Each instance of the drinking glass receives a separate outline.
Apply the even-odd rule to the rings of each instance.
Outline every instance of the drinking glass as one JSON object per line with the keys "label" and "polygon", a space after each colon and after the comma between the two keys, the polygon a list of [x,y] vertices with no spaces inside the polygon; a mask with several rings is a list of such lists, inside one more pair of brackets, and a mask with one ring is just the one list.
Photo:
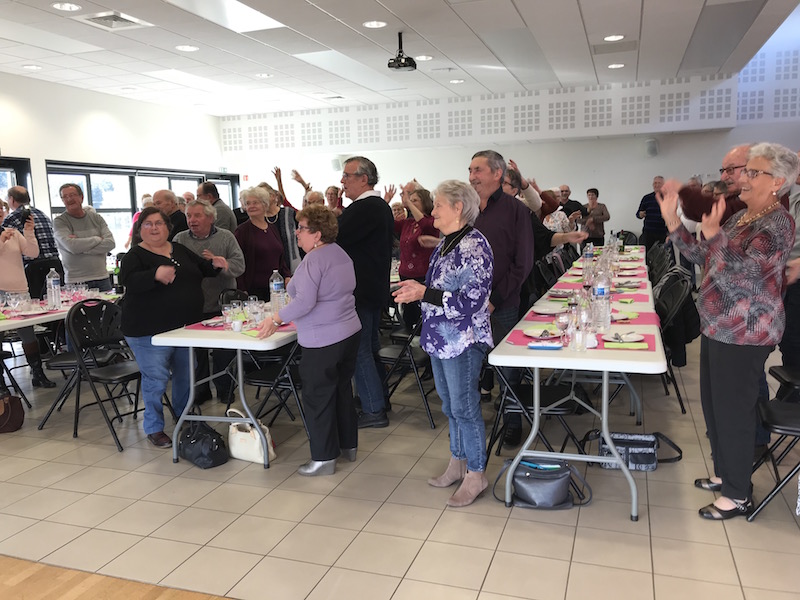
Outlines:
{"label": "drinking glass", "polygon": [[222,314],[224,318],[224,324],[225,322],[224,329],[230,329],[231,324],[233,320],[233,306],[230,304],[226,304],[222,306]]}
{"label": "drinking glass", "polygon": [[7,293],[7,301],[10,311],[11,316],[16,316],[21,302],[21,298],[19,293]]}
{"label": "drinking glass", "polygon": [[555,323],[558,328],[560,332],[560,341],[562,346],[565,346],[565,333],[569,327],[571,323],[572,315],[568,312],[564,313],[557,315]]}

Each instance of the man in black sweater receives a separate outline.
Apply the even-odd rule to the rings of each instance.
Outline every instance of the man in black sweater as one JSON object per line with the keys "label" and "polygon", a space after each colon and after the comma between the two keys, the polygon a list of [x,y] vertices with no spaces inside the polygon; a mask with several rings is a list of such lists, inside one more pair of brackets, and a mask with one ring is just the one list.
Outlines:
{"label": "man in black sweater", "polygon": [[380,367],[375,357],[380,347],[378,332],[382,309],[387,306],[389,297],[389,283],[393,237],[393,215],[389,206],[373,188],[378,182],[377,170],[373,162],[363,157],[353,157],[345,161],[341,182],[346,196],[353,201],[343,212],[339,218],[339,230],[337,242],[347,253],[353,261],[356,276],[355,307],[362,324],[362,328],[354,378],[363,409],[359,416],[359,428],[388,426],[385,397]]}

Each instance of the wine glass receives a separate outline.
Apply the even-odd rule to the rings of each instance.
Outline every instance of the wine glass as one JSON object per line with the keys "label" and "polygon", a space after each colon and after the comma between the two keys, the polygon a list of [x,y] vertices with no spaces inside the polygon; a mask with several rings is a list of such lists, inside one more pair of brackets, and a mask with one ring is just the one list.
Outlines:
{"label": "wine glass", "polygon": [[12,316],[16,316],[19,307],[22,299],[19,293],[7,293],[7,302]]}
{"label": "wine glass", "polygon": [[562,346],[566,345],[565,344],[565,333],[571,323],[572,316],[569,312],[565,312],[557,315],[555,323],[560,332],[560,341]]}
{"label": "wine glass", "polygon": [[223,326],[227,329],[229,329],[233,320],[233,308],[232,304],[224,304],[222,307],[222,313],[224,320],[225,325]]}

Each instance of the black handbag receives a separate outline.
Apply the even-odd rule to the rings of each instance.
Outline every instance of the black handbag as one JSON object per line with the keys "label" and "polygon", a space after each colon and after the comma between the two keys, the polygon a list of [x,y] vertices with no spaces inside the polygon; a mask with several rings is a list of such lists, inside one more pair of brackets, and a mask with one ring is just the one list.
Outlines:
{"label": "black handbag", "polygon": [[24,422],[25,412],[20,398],[15,396],[7,395],[0,399],[0,433],[7,433],[19,430],[22,426]]}
{"label": "black handbag", "polygon": [[179,452],[180,457],[188,460],[200,468],[205,469],[221,465],[227,462],[229,454],[224,439],[219,433],[203,421],[191,421],[187,427],[180,433]]}
{"label": "black handbag", "polygon": [[[659,463],[673,463],[682,460],[682,451],[679,446],[662,433],[642,434],[611,432],[610,436],[620,456],[630,470],[641,471],[654,471]],[[588,431],[581,442],[582,446],[588,441],[599,440],[598,456],[612,456],[611,451],[598,429]],[[676,452],[675,456],[664,458],[658,458],[658,450],[662,442]],[[617,463],[600,463],[601,467],[607,469],[621,469]]]}
{"label": "black handbag", "polygon": [[[540,458],[520,461],[514,473],[512,483],[512,500],[513,506],[538,509],[555,510],[567,509],[577,505],[588,505],[593,497],[591,487],[575,468],[564,461]],[[498,483],[514,459],[507,459],[496,479],[492,491],[497,500],[504,502],[496,493]],[[574,483],[573,476],[583,485],[583,490]],[[570,488],[574,489],[578,498],[577,502]]]}

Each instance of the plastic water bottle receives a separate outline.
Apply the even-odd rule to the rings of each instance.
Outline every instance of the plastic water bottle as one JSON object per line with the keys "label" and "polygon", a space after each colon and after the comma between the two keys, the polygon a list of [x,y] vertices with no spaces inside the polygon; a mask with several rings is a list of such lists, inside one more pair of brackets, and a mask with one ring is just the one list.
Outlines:
{"label": "plastic water bottle", "polygon": [[53,309],[57,310],[61,308],[61,301],[60,274],[53,268],[51,268],[46,276],[46,296],[48,309]]}
{"label": "plastic water bottle", "polygon": [[594,325],[598,333],[605,333],[609,331],[611,320],[611,277],[607,265],[601,264],[595,275],[592,291],[592,313]]}
{"label": "plastic water bottle", "polygon": [[273,313],[279,312],[286,304],[286,295],[284,279],[276,268],[270,278],[270,299]]}

